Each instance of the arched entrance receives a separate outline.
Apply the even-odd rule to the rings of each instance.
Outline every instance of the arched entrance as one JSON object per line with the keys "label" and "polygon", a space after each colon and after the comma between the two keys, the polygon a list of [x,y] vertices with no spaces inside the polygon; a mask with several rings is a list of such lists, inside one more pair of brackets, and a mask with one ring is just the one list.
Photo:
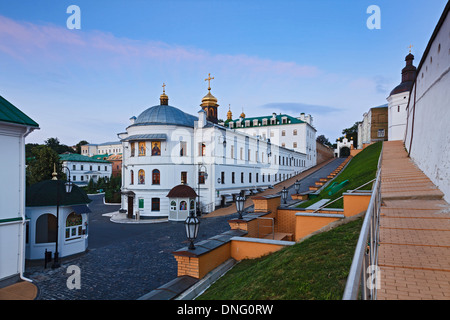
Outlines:
{"label": "arched entrance", "polygon": [[36,224],[35,243],[51,243],[56,242],[57,230],[57,221],[56,217],[52,214],[47,213],[42,215],[37,219]]}
{"label": "arched entrance", "polygon": [[347,147],[342,147],[339,152],[339,157],[346,157],[350,156],[350,149]]}

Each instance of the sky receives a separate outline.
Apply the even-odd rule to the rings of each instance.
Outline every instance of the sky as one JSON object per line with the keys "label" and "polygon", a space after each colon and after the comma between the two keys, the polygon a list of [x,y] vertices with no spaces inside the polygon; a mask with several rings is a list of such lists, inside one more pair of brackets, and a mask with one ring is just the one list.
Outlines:
{"label": "sky", "polygon": [[[27,136],[26,143],[43,143],[47,138],[56,137],[64,144],[74,145],[83,140],[93,143],[119,141],[117,134],[126,130],[130,118],[159,103],[163,82],[171,105],[196,116],[203,98],[207,93],[208,84],[205,80],[211,73],[211,93],[219,100],[219,118],[225,119],[229,107],[236,119],[243,110],[247,117],[269,115],[275,112],[298,116],[303,112],[312,115],[317,135],[324,134],[332,143],[342,135],[342,130],[362,120],[363,114],[372,107],[385,104],[391,90],[401,82],[401,72],[411,44],[417,66],[447,2],[443,0],[417,0],[411,1],[389,0],[229,0],[225,1],[187,0],[94,0],[0,0],[0,94],[39,124],[40,129]],[[72,11],[66,12],[70,4],[80,7],[80,29],[68,28],[74,17]],[[375,4],[380,10],[379,29],[369,29],[366,21],[372,22],[374,12],[366,9]]]}

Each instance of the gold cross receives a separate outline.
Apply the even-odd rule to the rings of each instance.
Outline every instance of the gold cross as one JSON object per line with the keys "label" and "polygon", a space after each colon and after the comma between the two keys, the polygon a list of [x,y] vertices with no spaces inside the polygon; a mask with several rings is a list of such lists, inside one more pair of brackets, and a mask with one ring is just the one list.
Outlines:
{"label": "gold cross", "polygon": [[163,88],[163,93],[165,93],[165,86],[166,86],[164,82],[162,86]]}
{"label": "gold cross", "polygon": [[410,54],[413,47],[413,45],[411,45],[407,48],[409,48],[409,52]]}
{"label": "gold cross", "polygon": [[204,80],[207,81],[208,81],[208,90],[211,90],[210,85],[210,80],[213,80],[214,78],[215,77],[211,77],[209,72],[209,77]]}

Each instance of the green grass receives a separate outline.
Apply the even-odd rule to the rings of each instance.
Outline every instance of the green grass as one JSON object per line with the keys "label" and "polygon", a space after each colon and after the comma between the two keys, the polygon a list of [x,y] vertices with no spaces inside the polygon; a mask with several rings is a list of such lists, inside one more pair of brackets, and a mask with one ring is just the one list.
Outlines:
{"label": "green grass", "polygon": [[[335,182],[338,183],[349,180],[348,184],[344,186],[341,190],[332,196],[328,195],[328,191],[322,191],[317,198],[306,201],[296,207],[305,208],[322,199],[330,199],[330,201],[338,198],[343,195],[341,194],[349,190],[355,189],[375,178],[377,170],[378,162],[382,146],[382,142],[377,142],[377,143],[370,145],[354,157],[347,166],[331,183]],[[328,208],[343,208],[343,199],[339,199]],[[373,184],[369,184],[360,190],[370,190]]]}
{"label": "green grass", "polygon": [[346,281],[361,228],[363,218],[353,221],[312,237],[300,243],[284,248],[277,252],[258,259],[244,260],[239,263],[203,293],[197,300],[341,300],[344,292]]}

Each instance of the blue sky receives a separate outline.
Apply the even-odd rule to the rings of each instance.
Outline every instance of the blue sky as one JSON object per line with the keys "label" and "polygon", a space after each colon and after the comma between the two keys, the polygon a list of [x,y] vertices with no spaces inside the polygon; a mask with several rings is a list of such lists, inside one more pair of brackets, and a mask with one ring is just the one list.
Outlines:
{"label": "blue sky", "polygon": [[[318,134],[325,134],[333,143],[343,129],[352,126],[371,107],[385,104],[390,91],[400,83],[404,59],[412,43],[416,66],[446,4],[444,0],[416,1],[383,0],[367,1],[363,0],[221,1],[147,1],[130,0],[50,1],[0,0],[0,94],[39,123],[41,129],[31,134],[26,141],[41,143],[49,137],[58,137],[62,143],[70,145],[82,140],[97,143],[117,140],[117,133],[124,131],[132,115],[137,116],[148,107],[158,104],[164,81],[170,105],[195,115],[207,90],[205,79],[209,72],[215,79],[211,81],[212,92],[219,100],[219,116],[224,119],[229,105],[236,118],[243,110],[247,116],[269,115],[273,112],[281,112],[296,116],[303,112],[312,114]],[[67,8],[72,3],[81,8],[81,30],[70,30],[66,28]],[[371,4],[381,8],[381,30],[369,30],[365,23],[370,16],[366,11]]]}

